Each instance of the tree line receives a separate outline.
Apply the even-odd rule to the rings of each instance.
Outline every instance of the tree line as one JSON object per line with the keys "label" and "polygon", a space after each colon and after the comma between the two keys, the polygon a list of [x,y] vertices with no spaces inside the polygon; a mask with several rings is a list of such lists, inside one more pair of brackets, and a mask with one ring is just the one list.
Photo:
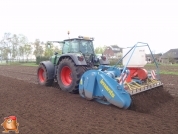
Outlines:
{"label": "tree line", "polygon": [[[33,42],[29,42],[27,37],[25,35],[21,34],[4,33],[4,34],[1,40],[0,41],[0,58],[4,60],[8,63],[8,61],[9,59],[14,60],[14,59],[17,60],[20,58],[24,60],[28,61],[29,57],[30,53],[31,54],[35,55],[36,58],[42,56],[49,57],[53,55],[55,51],[56,52],[61,53],[61,46],[54,46],[54,44],[52,43],[40,41],[40,39],[37,39]],[[104,50],[105,47],[96,47],[95,49],[95,53],[98,54],[102,54]]]}
{"label": "tree line", "polygon": [[40,41],[41,40],[37,39],[33,42],[28,42],[28,38],[25,35],[21,34],[4,33],[4,34],[1,40],[0,41],[0,58],[4,60],[6,60],[7,63],[9,59],[13,60],[16,59],[16,60],[20,58],[28,61],[29,57],[30,53],[31,54],[35,55],[35,57],[42,56],[51,57],[49,56],[53,55],[54,51],[60,53],[61,51],[58,47],[53,45],[52,43]]}

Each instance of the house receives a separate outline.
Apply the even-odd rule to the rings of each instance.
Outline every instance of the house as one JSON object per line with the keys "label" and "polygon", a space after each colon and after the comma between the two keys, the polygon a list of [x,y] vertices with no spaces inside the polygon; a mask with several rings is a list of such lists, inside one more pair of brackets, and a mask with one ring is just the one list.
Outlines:
{"label": "house", "polygon": [[122,56],[122,48],[121,48],[116,45],[110,45],[112,46],[107,46],[103,53],[103,55],[104,55],[109,59],[118,58]]}
{"label": "house", "polygon": [[161,56],[162,63],[178,63],[178,49],[171,49],[165,53]]}
{"label": "house", "polygon": [[146,54],[146,57],[147,63],[153,63],[154,61],[154,59],[153,58],[154,57],[156,61],[157,62],[161,62],[161,59],[162,53],[157,53],[159,54],[153,54],[153,57],[152,56],[151,54]]}

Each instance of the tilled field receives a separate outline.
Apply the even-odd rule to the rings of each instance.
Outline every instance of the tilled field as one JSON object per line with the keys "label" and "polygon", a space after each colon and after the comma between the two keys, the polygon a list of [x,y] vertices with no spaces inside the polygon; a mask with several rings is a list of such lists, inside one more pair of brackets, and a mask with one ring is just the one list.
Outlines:
{"label": "tilled field", "polygon": [[[164,84],[164,90],[170,92],[173,97],[169,96],[169,94],[166,98],[166,92],[160,93],[156,90],[154,96],[150,96],[150,101],[146,101],[141,98],[141,100],[134,100],[141,103],[140,107],[134,107],[128,110],[118,109],[117,107],[104,105],[92,101],[88,101],[82,98],[78,95],[70,94],[60,90],[60,89],[53,87],[44,87],[37,85],[36,72],[36,67],[8,66],[0,66],[0,112],[1,122],[3,122],[3,118],[11,115],[15,115],[20,125],[19,130],[21,134],[25,134],[30,133],[35,134],[72,133],[82,133],[93,134],[97,133],[116,134],[128,134],[133,133],[152,134],[150,133],[167,134],[169,133],[174,134],[178,134],[178,86],[177,84],[178,80],[178,76],[165,75],[161,75],[161,78]],[[3,128],[1,127],[0,131],[3,131]],[[156,98],[155,94],[159,94]],[[159,98],[162,101],[158,101]]]}

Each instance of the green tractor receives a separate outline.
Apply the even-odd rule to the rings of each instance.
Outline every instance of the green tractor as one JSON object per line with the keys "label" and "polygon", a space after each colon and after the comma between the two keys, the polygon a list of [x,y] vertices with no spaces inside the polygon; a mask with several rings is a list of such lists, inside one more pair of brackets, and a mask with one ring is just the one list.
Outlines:
{"label": "green tractor", "polygon": [[58,43],[62,43],[62,54],[55,53],[52,57],[50,57],[49,61],[41,61],[37,70],[38,83],[41,85],[48,86],[52,86],[53,82],[57,82],[60,88],[61,89],[68,92],[73,93],[78,93],[80,79],[84,72],[88,70],[97,68],[100,65],[109,65],[109,63],[108,59],[104,56],[102,56],[98,57],[95,53],[93,44],[94,38],[79,36],[78,37],[78,38],[67,39],[63,41],[52,41]]}

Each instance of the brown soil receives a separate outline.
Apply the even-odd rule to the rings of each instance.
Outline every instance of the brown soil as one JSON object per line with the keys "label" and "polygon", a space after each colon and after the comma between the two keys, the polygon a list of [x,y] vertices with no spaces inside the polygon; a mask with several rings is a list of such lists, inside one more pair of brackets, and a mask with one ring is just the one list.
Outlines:
{"label": "brown soil", "polygon": [[[178,76],[162,75],[161,78],[164,84],[164,89],[153,90],[150,92],[145,92],[133,97],[133,106],[128,110],[123,110],[111,105],[109,106],[100,104],[93,101],[88,101],[82,98],[77,94],[71,94],[60,90],[54,87],[44,87],[37,85],[36,72],[36,67],[3,66],[2,66],[0,66],[0,119],[3,123],[3,118],[11,115],[15,115],[19,124],[19,130],[21,134],[31,133],[35,134],[72,133],[85,133],[89,134],[102,133],[109,133],[116,134],[120,133],[125,134],[136,133],[134,134],[143,133],[148,133],[169,134],[167,133],[178,134],[178,88],[177,84]],[[171,92],[172,96],[167,92],[167,91]],[[3,131],[2,126],[0,131]]]}

